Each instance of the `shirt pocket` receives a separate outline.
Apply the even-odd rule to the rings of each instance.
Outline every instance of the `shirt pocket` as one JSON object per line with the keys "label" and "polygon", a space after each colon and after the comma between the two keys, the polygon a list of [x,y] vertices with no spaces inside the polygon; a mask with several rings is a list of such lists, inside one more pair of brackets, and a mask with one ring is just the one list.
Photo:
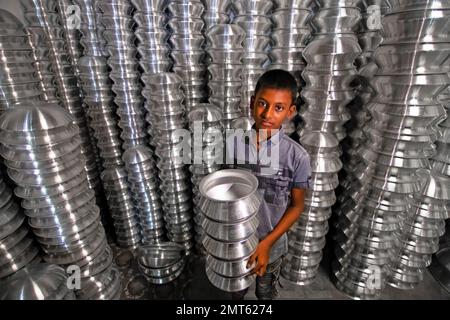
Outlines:
{"label": "shirt pocket", "polygon": [[264,199],[266,203],[271,204],[278,206],[284,206],[287,204],[289,197],[289,192],[290,192],[289,188],[290,182],[286,180],[278,179],[280,178],[271,179],[266,181],[266,186],[264,194]]}

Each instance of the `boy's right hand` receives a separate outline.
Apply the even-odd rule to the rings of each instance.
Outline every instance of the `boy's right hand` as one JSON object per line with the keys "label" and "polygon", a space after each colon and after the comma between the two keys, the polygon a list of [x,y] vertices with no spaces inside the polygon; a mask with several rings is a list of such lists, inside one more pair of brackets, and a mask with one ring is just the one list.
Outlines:
{"label": "boy's right hand", "polygon": [[261,277],[262,276],[266,273],[267,265],[269,264],[270,256],[270,252],[271,246],[268,244],[263,240],[258,245],[255,251],[249,259],[247,263],[247,268],[249,268],[256,263],[256,264],[252,271],[254,273]]}

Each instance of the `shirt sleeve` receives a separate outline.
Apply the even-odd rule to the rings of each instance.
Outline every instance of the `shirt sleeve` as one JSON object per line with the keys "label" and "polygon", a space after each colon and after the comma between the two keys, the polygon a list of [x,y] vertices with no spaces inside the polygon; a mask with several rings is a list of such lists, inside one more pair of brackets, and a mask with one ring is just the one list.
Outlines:
{"label": "shirt sleeve", "polygon": [[309,189],[310,185],[311,173],[311,166],[310,159],[309,155],[305,153],[299,159],[293,175],[293,188],[296,188]]}

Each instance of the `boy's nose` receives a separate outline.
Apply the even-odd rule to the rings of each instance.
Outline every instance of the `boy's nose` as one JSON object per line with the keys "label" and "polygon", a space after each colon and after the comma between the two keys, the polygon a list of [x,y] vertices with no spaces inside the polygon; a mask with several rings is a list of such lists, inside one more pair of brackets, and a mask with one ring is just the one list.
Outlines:
{"label": "boy's nose", "polygon": [[268,106],[268,107],[264,109],[263,113],[260,115],[265,119],[270,119],[270,118],[272,114],[272,107]]}

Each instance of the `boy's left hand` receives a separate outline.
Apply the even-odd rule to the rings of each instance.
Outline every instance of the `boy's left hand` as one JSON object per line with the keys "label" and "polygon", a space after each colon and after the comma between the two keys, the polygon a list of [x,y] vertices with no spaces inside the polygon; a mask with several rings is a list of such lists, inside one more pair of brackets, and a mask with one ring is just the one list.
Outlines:
{"label": "boy's left hand", "polygon": [[271,246],[268,244],[263,240],[258,245],[255,251],[251,257],[249,259],[247,263],[247,268],[251,267],[256,261],[256,264],[252,271],[252,272],[257,274],[258,276],[262,276],[265,274],[267,266],[269,263]]}

